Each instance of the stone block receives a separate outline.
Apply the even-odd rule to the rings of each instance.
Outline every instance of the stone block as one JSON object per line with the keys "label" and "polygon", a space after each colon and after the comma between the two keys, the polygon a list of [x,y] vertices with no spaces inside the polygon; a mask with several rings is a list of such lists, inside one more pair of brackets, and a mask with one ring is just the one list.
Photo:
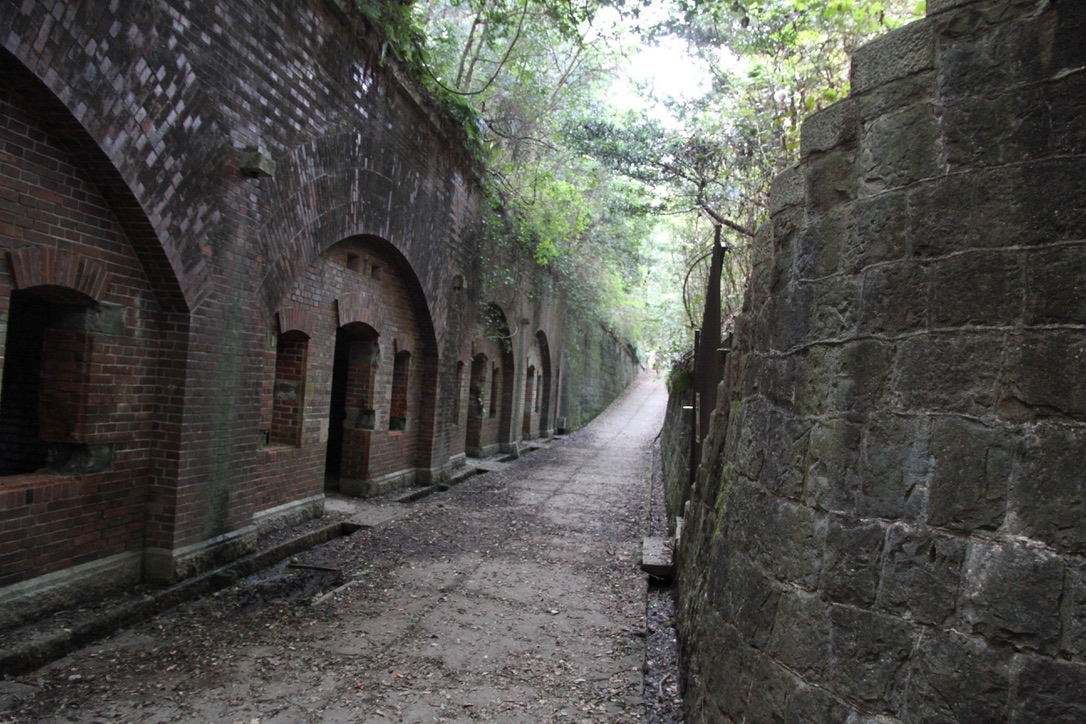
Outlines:
{"label": "stone block", "polygon": [[852,275],[836,274],[806,283],[801,282],[797,284],[810,286],[813,298],[808,341],[835,341],[850,337],[855,334],[860,307],[860,286]]}
{"label": "stone block", "polygon": [[947,100],[964,95],[986,94],[996,96],[1005,94],[1008,89],[1032,83],[1047,77],[1052,54],[1048,44],[1052,35],[1047,27],[1052,18],[1033,11],[1037,4],[1031,0],[1003,0],[970,11],[945,15],[935,22],[939,39],[937,52],[940,71],[940,93]]}
{"label": "stone block", "polygon": [[1008,224],[1019,237],[1013,241],[1020,244],[1040,244],[1055,241],[1078,241],[1086,238],[1086,163],[1080,148],[1078,157],[1058,158],[1028,166],[1012,167],[1005,172],[1004,188],[998,190],[997,202],[1002,206],[1000,215],[993,215],[981,229],[987,233],[999,224]]}
{"label": "stone block", "polygon": [[1052,81],[1045,85],[1045,104],[1048,108],[1052,126],[1051,139],[1051,151],[1057,155],[1071,155],[1080,153],[1082,148],[1086,147],[1086,115],[1081,112],[1076,100],[1086,96],[1086,62],[1062,66]]}
{"label": "stone block", "polygon": [[773,215],[769,222],[769,226],[772,232],[772,239],[769,243],[773,254],[773,267],[779,278],[776,282],[774,288],[778,288],[792,278],[798,247],[798,238],[806,222],[806,218],[803,209],[799,207],[790,207]]}
{"label": "stone block", "polygon": [[1083,373],[1086,356],[1086,331],[1079,329],[1066,329],[1015,335],[1008,340],[1006,358],[999,386],[999,408],[1001,413],[1013,421],[1027,421],[1046,418],[1086,420],[1086,378]]}
{"label": "stone block", "polygon": [[813,507],[824,510],[849,513],[855,511],[855,498],[859,485],[857,467],[862,439],[862,428],[860,424],[843,419],[829,419],[816,422],[811,428],[804,467],[804,501]]}
{"label": "stone block", "polygon": [[733,418],[738,434],[732,456],[732,462],[737,472],[751,480],[760,479],[765,455],[763,434],[767,428],[769,419],[776,417],[778,413],[762,398],[754,398],[745,403],[737,418]]}
{"label": "stone block", "polygon": [[1020,320],[1022,312],[1022,300],[1025,294],[1024,251],[978,250],[931,262],[931,322],[934,327],[954,327],[975,325],[1012,326]]}
{"label": "stone block", "polygon": [[887,192],[873,197],[859,200],[853,205],[851,223],[841,265],[844,271],[855,273],[871,265],[902,259],[908,250],[908,212],[905,192]]}
{"label": "stone block", "polygon": [[797,277],[802,280],[820,279],[842,271],[842,264],[849,237],[849,220],[847,207],[809,220],[798,237],[795,271]]}
{"label": "stone block", "polygon": [[912,261],[903,261],[874,266],[863,271],[862,278],[861,307],[859,312],[858,331],[863,334],[882,334],[893,335],[926,329],[928,325],[929,287],[929,265]]}
{"label": "stone block", "polygon": [[827,672],[831,642],[830,637],[830,622],[826,603],[820,595],[790,590],[780,596],[776,619],[765,652],[810,683],[821,682]]}
{"label": "stone block", "polygon": [[858,130],[857,105],[853,99],[846,98],[808,117],[802,124],[800,154],[803,159],[814,153],[822,153],[841,147],[846,147],[855,142]]}
{"label": "stone block", "polygon": [[788,352],[802,345],[811,339],[811,321],[814,310],[814,296],[812,287],[808,284],[793,283],[785,285],[773,294],[767,306],[768,320],[768,351]]}
{"label": "stone block", "polygon": [[836,377],[841,380],[838,390],[837,409],[860,412],[878,408],[884,406],[894,352],[893,344],[874,339],[860,339],[847,343],[842,347]]}
{"label": "stone block", "polygon": [[806,449],[809,442],[807,427],[799,424],[792,418],[786,417],[773,434],[763,439],[766,448],[761,480],[762,485],[771,492],[782,497],[797,500],[801,498],[803,493],[803,477],[802,462],[806,456]]}
{"label": "stone block", "polygon": [[906,409],[922,409],[978,415],[984,415],[991,410],[995,401],[997,378],[1006,341],[1003,332],[995,331],[989,333],[961,334],[937,333],[910,338],[900,342],[892,384],[894,395]]}
{"label": "stone block", "polygon": [[764,647],[774,626],[781,589],[769,579],[762,570],[752,564],[747,556],[720,538],[715,544],[707,578],[706,594],[710,605],[716,609],[723,620],[729,621],[749,645],[760,649]]}
{"label": "stone block", "polygon": [[[1071,244],[1064,244],[1032,250],[1025,258],[1026,274],[1026,287],[1024,321],[1026,325],[1064,324],[1086,324],[1086,277],[1080,271],[1086,267],[1086,242],[1081,241]],[[1086,86],[1083,91],[1086,95]]]}
{"label": "stone block", "polygon": [[947,103],[943,106],[943,118],[944,140],[948,166],[951,170],[1022,162],[1048,154],[1051,143],[1052,127],[1049,108],[1046,102],[1046,89],[1042,87],[1024,87],[1013,93],[1004,93],[995,97],[981,96],[966,96]]}
{"label": "stone block", "polygon": [[725,519],[728,535],[740,551],[747,552],[753,562],[773,578],[811,591],[816,587],[821,564],[821,553],[825,532],[824,516],[803,505],[770,496],[741,478],[730,491]]}
{"label": "stone block", "polygon": [[859,515],[892,519],[916,520],[924,506],[926,489],[923,485],[927,478],[929,463],[926,453],[927,418],[883,414],[871,419],[866,427],[858,463],[859,487],[856,502],[856,510]]}
{"label": "stone block", "polygon": [[646,573],[652,576],[664,579],[671,579],[673,570],[671,540],[665,537],[647,537],[642,539],[641,569]]}
{"label": "stone block", "polygon": [[816,343],[794,356],[803,362],[797,369],[797,373],[802,375],[796,386],[796,397],[792,405],[797,415],[803,419],[820,418],[839,411],[837,399],[840,395],[840,387],[849,384],[847,378],[840,372],[842,349],[837,343]]}
{"label": "stone block", "polygon": [[1049,724],[1053,722],[1077,722],[1086,721],[1086,667],[1079,663],[1062,662],[1034,656],[1021,656],[1018,662],[1019,669],[1011,703],[1014,724]]}
{"label": "stone block", "polygon": [[1073,2],[1054,5],[1057,16],[1055,38],[1051,45],[1053,53],[1053,65],[1055,69],[1081,69],[1086,67],[1086,44],[1081,42],[1086,35],[1086,4]]}
{"label": "stone block", "polygon": [[918,258],[940,256],[982,245],[978,233],[977,216],[993,210],[988,202],[990,178],[995,172],[957,174],[921,183],[907,191],[908,216],[905,225],[908,242],[908,255]]}
{"label": "stone block", "polygon": [[1011,688],[1011,653],[1004,649],[993,648],[981,639],[963,636],[953,632],[936,632],[931,636],[922,638],[911,663],[909,674],[910,684],[907,703],[910,720],[930,722],[995,722],[1008,720],[1009,692]]}
{"label": "stone block", "polygon": [[248,147],[240,152],[239,168],[241,175],[247,178],[261,178],[274,176],[277,165],[270,156],[266,149],[255,147]]}
{"label": "stone block", "polygon": [[801,382],[800,369],[804,363],[803,355],[795,354],[780,356],[769,356],[760,360],[752,375],[754,388],[750,392],[763,396],[772,405],[781,408],[791,408],[800,392]]}
{"label": "stone block", "polygon": [[851,150],[837,150],[809,159],[805,162],[806,208],[809,214],[816,215],[830,211],[847,203],[856,197],[858,188],[856,169],[856,153]]}
{"label": "stone block", "polygon": [[786,703],[783,719],[783,724],[810,724],[814,722],[845,722],[850,714],[848,708],[823,689],[801,684],[793,690]]}
{"label": "stone block", "polygon": [[831,647],[827,680],[828,687],[839,694],[845,701],[859,703],[866,709],[890,711],[900,708],[901,689],[907,680],[905,674],[910,656],[916,644],[917,632],[910,624],[897,618],[841,605],[835,605],[830,608],[831,631]]}
{"label": "stone block", "polygon": [[744,304],[744,311],[754,315],[759,314],[770,296],[770,291],[774,281],[774,246],[771,236],[772,231],[770,224],[761,224],[751,245],[751,273],[748,283],[748,289]]}
{"label": "stone block", "polygon": [[853,53],[851,71],[851,87],[853,95],[865,93],[881,85],[934,67],[934,26],[925,20],[901,27],[862,46]]}
{"label": "stone block", "polygon": [[861,133],[860,150],[857,166],[865,191],[897,189],[925,179],[941,176],[944,172],[944,165],[940,126],[935,107],[929,104],[916,104],[898,112],[881,116],[865,124]]}
{"label": "stone block", "polygon": [[954,613],[959,589],[961,570],[965,557],[965,544],[961,539],[946,535],[938,535],[929,529],[898,524],[891,527],[888,534],[878,595],[878,607],[888,613],[934,626],[944,626]]}
{"label": "stone block", "polygon": [[1063,586],[1064,562],[1052,553],[1009,542],[990,542],[973,541],[968,546],[962,577],[962,622],[966,631],[982,636],[993,644],[1012,644],[1017,648],[1035,650],[1050,654],[1058,648],[1060,633],[1060,602]]}
{"label": "stone block", "polygon": [[[747,695],[754,684],[751,674],[753,668],[754,652],[742,639],[735,627],[712,612],[707,612],[697,629],[684,642],[685,659],[689,662],[685,676],[688,690],[693,693],[702,692],[709,701],[713,712],[724,712],[738,720],[744,716]],[[706,721],[714,720],[712,715]]]}
{"label": "stone block", "polygon": [[869,410],[883,408],[888,404],[887,395],[889,376],[894,354],[894,343],[871,338],[862,338],[838,344],[832,343],[816,344],[804,351],[798,371],[802,372],[803,378],[797,386],[797,396],[792,405],[797,415],[802,418],[823,417],[827,415],[846,416],[855,421],[861,419]]}
{"label": "stone block", "polygon": [[802,205],[805,200],[805,168],[797,164],[789,167],[776,176],[773,181],[770,193],[770,213],[775,214],[788,207]]}
{"label": "stone block", "polygon": [[942,418],[934,421],[930,446],[934,466],[930,488],[929,524],[958,531],[995,530],[1002,525],[1006,513],[1008,489],[1016,461],[1020,457],[1013,438],[1008,432],[959,418]]}
{"label": "stone block", "polygon": [[748,689],[744,720],[754,722],[771,722],[780,721],[783,716],[787,700],[800,683],[796,675],[767,656],[756,651],[751,662],[750,680],[752,685]]}
{"label": "stone block", "polygon": [[834,602],[854,605],[860,607],[871,607],[875,603],[881,566],[881,560],[886,534],[886,525],[880,521],[864,521],[836,516],[830,519],[826,535],[823,567],[821,574],[820,587],[824,595]]}
{"label": "stone block", "polygon": [[933,103],[937,100],[938,76],[934,70],[927,70],[891,81],[854,98],[857,103],[859,120],[864,124],[912,105]]}
{"label": "stone block", "polygon": [[1012,484],[1010,505],[1014,515],[1014,532],[1042,541],[1062,551],[1080,554],[1086,553],[1086,473],[1082,464],[1086,457],[1086,426],[1076,425],[1071,427],[1049,423],[1040,425],[1026,437],[1023,463]]}
{"label": "stone block", "polygon": [[1054,159],[1032,164],[988,168],[957,173],[917,185],[908,191],[909,215],[910,255],[923,258],[941,256],[970,249],[1030,246],[1065,240],[1080,240],[1086,237],[1086,206],[1082,202],[1086,189],[1085,161],[1071,159]]}

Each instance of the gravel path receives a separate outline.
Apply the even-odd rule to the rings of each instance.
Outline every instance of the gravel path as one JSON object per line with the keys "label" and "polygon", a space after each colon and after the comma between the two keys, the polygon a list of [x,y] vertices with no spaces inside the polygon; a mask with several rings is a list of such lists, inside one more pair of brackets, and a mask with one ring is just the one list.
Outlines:
{"label": "gravel path", "polygon": [[646,716],[642,669],[646,660],[646,582],[638,567],[641,537],[645,532],[654,439],[661,425],[666,398],[662,383],[645,377],[588,427],[444,492],[411,504],[340,501],[335,508],[344,514],[386,513],[389,522],[319,546],[237,585],[122,632],[8,684],[19,689],[21,704],[0,714],[0,721],[71,722],[366,722],[642,722]]}

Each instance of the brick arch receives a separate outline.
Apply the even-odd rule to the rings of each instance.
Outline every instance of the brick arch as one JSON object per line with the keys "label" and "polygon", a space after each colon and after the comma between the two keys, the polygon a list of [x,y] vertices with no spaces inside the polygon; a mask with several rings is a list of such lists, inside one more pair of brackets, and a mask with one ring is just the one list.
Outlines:
{"label": "brick arch", "polygon": [[[373,133],[348,130],[321,136],[275,159],[277,164],[274,177],[264,180],[271,210],[254,236],[254,243],[265,252],[266,263],[261,280],[263,301],[271,311],[292,288],[297,270],[307,268],[339,241],[352,238],[366,238],[393,249],[415,280],[430,282],[445,273],[438,270],[444,262],[436,244],[421,241],[432,234],[432,225],[419,221],[419,177],[411,179],[402,157]],[[442,318],[435,285],[420,283],[419,288],[426,290],[427,317]]]}
{"label": "brick arch", "polygon": [[283,307],[276,312],[278,323],[279,334],[284,334],[295,331],[300,332],[311,338],[315,335],[318,322],[317,318],[313,311],[296,307]]}
{"label": "brick arch", "polygon": [[356,291],[339,296],[336,300],[336,310],[339,327],[344,327],[352,323],[362,323],[377,329],[381,329],[385,326],[383,315],[374,297],[371,293],[363,291]]}
{"label": "brick arch", "polygon": [[111,277],[104,265],[97,261],[71,252],[48,247],[25,247],[17,250],[10,251],[8,255],[15,287],[23,290],[41,286],[60,287],[77,291],[96,302],[102,302]]}
{"label": "brick arch", "polygon": [[284,303],[279,310],[311,306],[317,318],[314,335],[315,359],[331,360],[324,475],[326,487],[351,495],[373,495],[414,481],[433,470],[437,407],[438,347],[427,299],[414,269],[394,245],[375,235],[352,235],[329,244],[313,262],[297,274],[283,295],[293,301]]}
{"label": "brick arch", "polygon": [[[411,335],[401,334],[390,336],[397,336],[404,349],[410,349],[414,354],[416,346],[421,354],[437,357],[437,343],[434,325],[428,298],[414,267],[398,248],[386,239],[368,234],[359,234],[348,238],[375,251],[391,263],[393,272],[406,284],[411,297],[411,308],[418,322],[421,337],[417,339]],[[379,300],[359,294],[351,294],[349,302],[357,309],[356,314],[373,314],[376,321],[382,324],[387,313],[382,310]],[[375,329],[382,330],[375,323]]]}
{"label": "brick arch", "polygon": [[[8,468],[5,484],[41,504],[28,509],[20,524],[31,530],[77,529],[98,532],[92,545],[70,537],[57,546],[41,546],[28,537],[27,554],[18,575],[30,578],[72,556],[91,563],[119,553],[134,557],[172,544],[170,522],[176,506],[171,481],[177,477],[188,353],[189,305],[159,234],[125,174],[98,141],[102,122],[87,105],[70,106],[62,68],[51,71],[47,85],[21,56],[0,47],[0,123],[4,145],[28,151],[5,154],[0,163],[3,185],[33,200],[32,212],[18,211],[0,234],[7,256],[0,278],[0,305],[7,314],[8,331],[0,345],[5,391],[25,387],[26,393],[9,403],[0,399],[0,426],[15,422],[40,426],[33,436],[47,443],[46,461],[51,472],[80,475],[88,483],[56,487],[49,476],[30,475],[20,466]],[[45,509],[46,496],[53,496],[59,505]],[[20,349],[33,347],[40,352],[30,357]],[[21,419],[10,413],[18,408],[26,412]]]}
{"label": "brick arch", "polygon": [[[117,133],[132,134],[123,140],[136,145],[142,132],[110,83],[98,84],[92,91],[82,76],[71,81],[55,71],[56,66],[43,59],[27,55],[24,47],[0,47],[0,84],[32,108],[35,117],[52,138],[63,145],[73,164],[85,172],[109,207],[125,234],[153,286],[159,303],[165,311],[186,313],[209,292],[210,279],[204,266],[198,262],[198,254],[191,254],[187,266],[182,259],[184,249],[163,240],[171,236],[162,229],[162,223],[169,215],[165,209],[155,209],[152,216],[146,212],[166,195],[155,190],[153,164],[145,163],[141,157],[120,153],[127,144],[118,143]],[[68,37],[53,37],[52,41],[77,53],[83,51],[81,44]],[[52,34],[59,36],[74,31],[63,23],[51,23]],[[72,67],[97,67],[97,59],[83,58],[83,62],[72,60]],[[125,108],[125,121],[116,119],[113,108]],[[42,70],[50,70],[48,85],[41,80]],[[139,199],[133,188],[155,197]],[[150,153],[154,143],[143,143]],[[186,266],[190,268],[184,275],[177,272]],[[131,91],[127,84],[122,92]]]}

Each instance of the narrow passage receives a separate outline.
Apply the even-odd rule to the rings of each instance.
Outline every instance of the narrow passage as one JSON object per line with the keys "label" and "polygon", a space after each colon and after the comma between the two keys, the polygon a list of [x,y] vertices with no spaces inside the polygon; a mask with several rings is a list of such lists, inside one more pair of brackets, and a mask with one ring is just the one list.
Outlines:
{"label": "narrow passage", "polygon": [[339,502],[373,515],[378,506],[390,521],[299,554],[292,570],[341,570],[337,583],[294,599],[273,594],[274,571],[132,628],[22,678],[38,691],[11,714],[19,721],[66,722],[416,722],[641,722],[642,710],[641,666],[644,662],[645,580],[638,568],[640,539],[645,529],[652,442],[661,425],[667,396],[662,382],[644,376],[587,428],[532,452],[507,466],[415,503]]}

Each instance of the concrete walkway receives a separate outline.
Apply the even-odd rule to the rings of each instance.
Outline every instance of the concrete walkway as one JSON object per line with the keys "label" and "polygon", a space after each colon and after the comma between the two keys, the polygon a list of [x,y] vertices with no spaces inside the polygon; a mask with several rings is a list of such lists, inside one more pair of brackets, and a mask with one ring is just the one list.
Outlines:
{"label": "concrete walkway", "polygon": [[662,383],[644,377],[586,429],[534,451],[508,465],[411,504],[338,503],[337,514],[370,518],[377,525],[317,547],[213,596],[179,607],[15,681],[22,704],[0,715],[0,722],[373,722],[640,722],[642,717],[646,579],[637,566],[651,474],[651,444],[661,425],[667,396]]}

